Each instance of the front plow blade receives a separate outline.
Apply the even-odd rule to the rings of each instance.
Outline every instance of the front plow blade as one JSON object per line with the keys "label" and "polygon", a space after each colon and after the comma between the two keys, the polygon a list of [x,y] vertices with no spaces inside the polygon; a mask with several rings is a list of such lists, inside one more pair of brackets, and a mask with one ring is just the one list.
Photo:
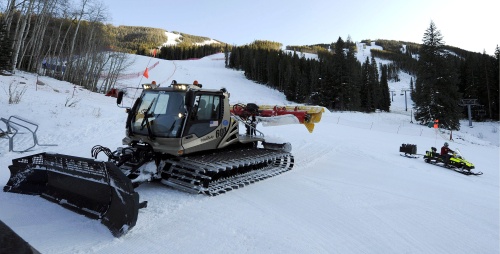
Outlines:
{"label": "front plow blade", "polygon": [[134,190],[131,182],[114,164],[90,159],[58,154],[41,153],[12,160],[12,164],[9,168],[11,176],[3,191],[25,194],[38,195],[71,210],[93,219],[99,219],[111,232],[115,237],[119,237],[127,232],[136,224],[139,207],[139,195]]}

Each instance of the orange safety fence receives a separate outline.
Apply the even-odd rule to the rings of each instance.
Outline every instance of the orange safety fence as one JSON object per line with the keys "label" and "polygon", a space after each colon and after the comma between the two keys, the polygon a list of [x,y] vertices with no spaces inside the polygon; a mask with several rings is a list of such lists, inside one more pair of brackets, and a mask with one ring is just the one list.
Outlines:
{"label": "orange safety fence", "polygon": [[[123,79],[131,79],[136,78],[144,75],[144,71],[140,71],[135,73],[122,74],[118,76],[118,79],[122,80]],[[148,67],[147,66],[147,70],[151,70],[157,66],[160,62],[158,61],[152,65]],[[109,74],[107,73],[102,73],[100,76],[100,78],[104,79],[108,77]]]}

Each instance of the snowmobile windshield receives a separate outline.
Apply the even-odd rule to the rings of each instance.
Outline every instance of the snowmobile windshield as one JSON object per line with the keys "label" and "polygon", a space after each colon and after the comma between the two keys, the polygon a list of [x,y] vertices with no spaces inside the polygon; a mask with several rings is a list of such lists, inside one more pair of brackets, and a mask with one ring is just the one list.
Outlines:
{"label": "snowmobile windshield", "polygon": [[132,120],[131,128],[133,133],[141,135],[152,135],[156,137],[168,137],[175,138],[180,136],[181,128],[184,118],[183,116],[186,112],[184,103],[185,95],[183,92],[169,91],[158,91],[152,90],[144,93],[141,99],[141,103],[138,107]]}

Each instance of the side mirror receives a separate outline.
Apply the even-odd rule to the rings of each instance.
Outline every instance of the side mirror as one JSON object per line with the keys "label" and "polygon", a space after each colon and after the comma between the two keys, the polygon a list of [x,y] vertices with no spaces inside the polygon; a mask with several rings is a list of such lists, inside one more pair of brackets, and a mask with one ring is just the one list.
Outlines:
{"label": "side mirror", "polygon": [[117,100],[116,101],[119,106],[122,102],[122,98],[123,100],[124,93],[123,91],[119,91],[117,96]]}
{"label": "side mirror", "polygon": [[190,90],[188,91],[187,92],[185,98],[185,105],[189,112],[190,110],[191,109],[193,105],[193,101],[195,96],[194,95],[194,91]]}

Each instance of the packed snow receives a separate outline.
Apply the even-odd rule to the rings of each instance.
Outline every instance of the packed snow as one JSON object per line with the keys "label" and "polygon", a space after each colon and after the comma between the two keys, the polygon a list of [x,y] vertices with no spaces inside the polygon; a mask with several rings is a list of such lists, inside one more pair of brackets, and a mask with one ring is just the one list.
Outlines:
{"label": "packed snow", "polygon": [[[180,33],[176,32],[170,32],[166,31],[165,34],[167,37],[167,41],[161,45],[164,46],[173,46],[177,45],[182,41],[183,37]],[[206,40],[200,43],[196,43],[194,44],[198,46],[209,45],[215,43],[219,43],[219,42],[213,39],[208,39],[210,40]]]}
{"label": "packed snow", "polygon": [[166,31],[165,34],[167,37],[167,41],[161,46],[170,46],[177,45],[179,42],[181,37],[180,33],[175,33]]}
{"label": "packed snow", "polygon": [[[143,184],[136,189],[142,201],[148,201],[148,207],[140,210],[136,226],[121,238],[114,238],[104,225],[36,196],[0,192],[0,219],[41,253],[327,253],[499,253],[499,122],[473,122],[471,128],[464,118],[460,131],[450,132],[417,124],[412,118],[411,99],[399,93],[394,94],[390,113],[326,112],[311,134],[300,124],[259,128],[268,138],[292,143],[295,162],[293,170],[251,185],[214,197],[184,193],[158,183]],[[0,118],[16,116],[39,125],[36,134],[39,143],[25,153],[9,152],[9,142],[5,136],[0,139],[0,183],[5,185],[10,177],[8,167],[12,159],[41,152],[52,152],[90,158],[90,149],[97,144],[114,149],[122,145],[126,112],[117,106],[114,98],[91,92],[69,83],[18,71],[14,76],[0,76]],[[196,60],[174,61],[159,60],[159,65],[149,71],[149,79],[142,77],[119,81],[126,86],[135,87],[155,80],[165,87],[173,80],[190,83],[197,79],[205,88],[226,88],[230,93],[230,103],[251,103],[277,105],[294,105],[279,92],[245,79],[243,72],[224,68],[223,53]],[[425,163],[421,155],[416,159],[400,156],[399,147],[403,144],[416,144],[418,155],[433,147],[439,148],[447,141],[452,149],[457,149],[484,174],[480,176],[466,176],[444,168]],[[33,134],[22,129],[14,138],[14,150],[23,150],[33,145]],[[152,61],[147,57],[130,55],[135,60],[129,72],[140,72]],[[20,92],[26,89],[18,104],[7,104],[10,83]],[[398,90],[409,87],[410,76],[402,74],[400,83],[390,83],[391,89]],[[130,106],[141,90],[129,89],[124,105]],[[7,127],[0,121],[0,130]],[[359,54],[369,54],[368,48]]]}

